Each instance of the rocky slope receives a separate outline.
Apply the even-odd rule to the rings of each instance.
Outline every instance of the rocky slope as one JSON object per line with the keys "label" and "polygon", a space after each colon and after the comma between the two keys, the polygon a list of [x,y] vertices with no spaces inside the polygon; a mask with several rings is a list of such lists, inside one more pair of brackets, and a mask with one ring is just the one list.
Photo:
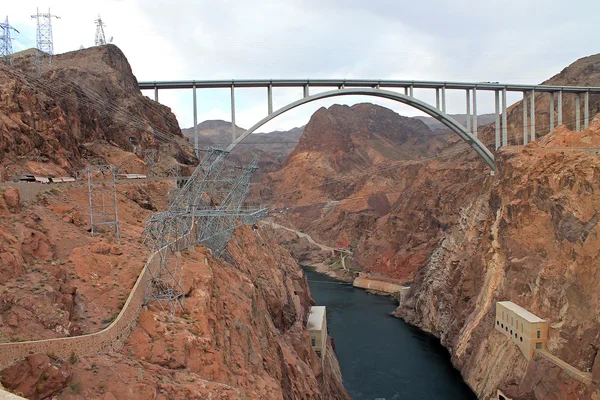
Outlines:
{"label": "rocky slope", "polygon": [[7,176],[24,172],[32,172],[45,175],[63,175],[72,174],[87,162],[105,162],[104,158],[95,152],[93,144],[111,145],[125,152],[132,152],[134,142],[136,155],[143,159],[145,149],[159,147],[162,161],[167,167],[174,163],[189,164],[194,163],[193,151],[181,134],[176,118],[169,109],[143,96],[137,86],[137,81],[123,53],[115,45],[107,45],[56,55],[51,64],[43,59],[40,74],[32,68],[36,52],[29,50],[15,55],[13,65],[0,64],[0,166]]}
{"label": "rocky slope", "polygon": [[[186,294],[185,313],[178,313],[173,323],[169,321],[162,308],[152,303],[142,312],[126,346],[119,353],[59,360],[48,354],[36,354],[0,372],[2,386],[33,399],[52,397],[65,399],[86,398],[204,398],[347,399],[336,359],[330,357],[323,364],[311,348],[305,324],[312,300],[303,272],[287,252],[273,241],[270,230],[243,228],[238,231],[229,247],[227,261],[214,259],[202,245],[181,254]],[[92,238],[87,231],[87,222],[82,216],[87,196],[85,186],[77,184],[41,192],[25,200],[14,188],[3,188],[0,203],[0,257],[3,261],[0,286],[0,338],[11,341],[68,336],[97,331],[114,319],[143,265],[147,254],[141,240],[142,221],[153,208],[164,208],[165,182],[142,184],[119,183],[118,192],[121,238],[118,242],[109,236]]]}
{"label": "rocky slope", "polygon": [[[486,398],[498,388],[513,399],[591,399],[600,396],[600,362],[597,356],[600,343],[600,304],[597,294],[600,289],[600,279],[596,267],[600,261],[600,247],[598,217],[600,213],[600,160],[597,154],[556,150],[566,144],[577,145],[584,137],[591,146],[600,146],[600,117],[586,132],[574,134],[562,126],[542,140],[526,146],[522,151],[510,150],[502,151],[498,157],[498,176],[484,181],[481,195],[461,209],[459,223],[447,232],[440,245],[416,276],[409,295],[396,314],[441,338],[443,344],[450,349],[455,363],[467,381],[481,397]],[[528,363],[515,346],[493,329],[495,301],[511,300],[550,322],[549,351],[583,371],[592,370],[594,384],[587,386],[572,378],[563,371],[542,359],[535,359]]]}
{"label": "rocky slope", "polygon": [[455,223],[461,206],[477,195],[485,175],[485,169],[471,150],[451,135],[435,135],[420,121],[399,116],[390,110],[378,106],[362,104],[352,107],[336,106],[318,111],[306,127],[304,135],[282,170],[271,174],[261,182],[262,196],[274,199],[275,207],[282,211],[274,217],[283,223],[307,231],[316,239],[333,247],[346,247],[354,250],[353,267],[405,281],[410,280],[417,268],[425,262],[447,229]]}

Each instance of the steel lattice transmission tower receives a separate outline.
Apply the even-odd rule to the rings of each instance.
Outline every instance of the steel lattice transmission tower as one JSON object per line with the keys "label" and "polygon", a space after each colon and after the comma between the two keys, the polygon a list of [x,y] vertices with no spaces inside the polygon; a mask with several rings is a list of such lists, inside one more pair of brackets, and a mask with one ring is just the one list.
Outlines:
{"label": "steel lattice transmission tower", "polygon": [[18,33],[20,32],[14,28],[9,24],[7,15],[5,22],[0,24],[0,58],[4,59],[8,63],[12,62],[11,61],[12,48],[11,29]]}
{"label": "steel lattice transmission tower", "polygon": [[120,237],[118,218],[118,214],[116,188],[116,180],[117,168],[111,165],[94,165],[81,172],[85,173],[88,183],[90,226],[92,236],[99,232],[101,228],[107,226],[113,230],[116,237]]}
{"label": "steel lattice transmission tower", "polygon": [[144,153],[144,161],[146,164],[148,168],[147,175],[150,177],[154,177],[157,175],[157,171],[158,153],[157,149],[146,149]]}
{"label": "steel lattice transmission tower", "polygon": [[[38,50],[49,55],[51,63],[52,56],[54,55],[53,45],[52,22],[52,18],[60,19],[60,16],[52,15],[49,8],[48,13],[40,13],[38,8],[35,10],[38,12],[30,17],[37,20],[37,30],[36,45]],[[36,57],[36,63],[40,63],[39,54]]]}
{"label": "steel lattice transmission tower", "polygon": [[207,247],[217,257],[223,253],[237,226],[256,223],[267,215],[267,208],[243,208],[244,200],[249,190],[251,176],[258,169],[258,158],[254,158],[247,166],[241,167],[234,164],[227,159],[228,151],[211,148],[182,188],[177,193],[168,210],[152,214],[145,222],[145,243],[156,253],[149,268],[150,276],[145,301],[157,301],[170,315],[172,319],[176,310],[183,307],[182,302],[184,295],[181,266],[178,261],[179,252],[185,248],[200,243]]}
{"label": "steel lattice transmission tower", "polygon": [[106,40],[104,30],[105,25],[102,20],[100,16],[101,15],[98,15],[98,19],[94,21],[96,25],[95,44],[95,46],[99,46],[104,45],[106,44]]}

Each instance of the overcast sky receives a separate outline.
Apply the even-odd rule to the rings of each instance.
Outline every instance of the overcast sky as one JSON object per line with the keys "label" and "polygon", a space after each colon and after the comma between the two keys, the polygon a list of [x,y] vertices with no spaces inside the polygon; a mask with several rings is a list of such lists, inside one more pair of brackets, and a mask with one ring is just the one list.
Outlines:
{"label": "overcast sky", "polygon": [[[48,8],[62,19],[53,19],[55,54],[94,45],[95,21],[99,13],[106,24],[106,35],[124,51],[138,80],[290,78],[323,78],[390,79],[458,81],[493,81],[515,83],[538,83],[550,77],[578,58],[600,52],[600,36],[597,28],[600,5],[599,0],[441,0],[419,1],[387,0],[250,0],[110,0],[98,1],[48,0],[40,2],[6,0],[0,9],[0,19],[8,15],[10,23],[21,32],[13,37],[15,51],[35,46],[35,21],[30,18],[38,6],[45,13]],[[266,90],[249,89],[236,92],[237,124],[247,128],[266,115]],[[199,91],[199,122],[208,119],[230,119],[229,90]],[[282,116],[265,127],[265,131],[304,125],[317,107],[334,103],[374,102],[374,98],[337,98],[305,106]],[[192,125],[191,91],[160,91],[159,100],[172,108],[184,128]],[[301,90],[274,90],[275,109],[301,96]],[[450,113],[464,113],[464,93],[449,95]],[[492,95],[480,95],[479,113],[493,112]],[[405,115],[420,115],[414,110],[388,101],[376,101]],[[415,91],[422,99],[433,102],[433,94]],[[508,102],[520,99],[518,95]]]}

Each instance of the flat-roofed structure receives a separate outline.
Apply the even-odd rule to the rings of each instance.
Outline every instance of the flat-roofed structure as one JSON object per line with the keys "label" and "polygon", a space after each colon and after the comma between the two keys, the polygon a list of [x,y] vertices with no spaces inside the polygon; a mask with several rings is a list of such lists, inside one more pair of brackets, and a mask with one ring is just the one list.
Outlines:
{"label": "flat-roofed structure", "polygon": [[520,349],[527,360],[532,360],[535,349],[544,349],[547,347],[548,333],[548,322],[545,320],[533,314],[522,307],[510,301],[501,301],[496,303],[496,310],[495,329],[511,339]]}
{"label": "flat-roofed structure", "polygon": [[325,352],[327,341],[327,331],[326,310],[326,306],[313,306],[310,311],[307,324],[307,328],[309,332],[312,347],[319,356],[323,358]]}

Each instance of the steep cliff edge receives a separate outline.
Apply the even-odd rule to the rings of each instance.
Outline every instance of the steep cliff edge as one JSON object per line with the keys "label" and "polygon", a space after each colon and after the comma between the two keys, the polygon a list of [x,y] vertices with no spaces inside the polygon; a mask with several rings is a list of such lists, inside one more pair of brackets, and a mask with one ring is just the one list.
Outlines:
{"label": "steep cliff edge", "polygon": [[[179,313],[171,323],[160,306],[150,303],[141,315],[123,350],[79,358],[75,347],[71,358],[59,360],[50,351],[46,354],[34,354],[0,372],[2,386],[35,400],[52,396],[63,399],[86,398],[204,398],[211,395],[215,398],[324,399],[348,399],[335,358],[327,358],[323,364],[312,349],[305,325],[312,301],[304,273],[286,251],[275,243],[269,230],[240,228],[230,244],[227,261],[215,259],[201,246],[182,252],[180,258],[185,278],[185,313]],[[90,236],[80,211],[86,200],[86,186],[77,184],[43,192],[25,201],[15,189],[2,187],[0,197],[0,255],[2,271],[0,285],[0,342],[72,336],[98,331],[114,318],[123,304],[146,258],[146,252],[141,241],[142,221],[153,207],[163,208],[167,182],[141,184],[121,183],[117,187],[120,212],[121,241]]]}
{"label": "steep cliff edge", "polygon": [[[461,208],[459,222],[448,231],[425,265],[416,275],[410,292],[396,314],[411,323],[441,338],[442,343],[450,349],[454,363],[462,372],[465,379],[480,397],[487,398],[498,388],[513,399],[591,399],[600,397],[600,362],[597,354],[600,346],[600,303],[597,294],[600,290],[600,276],[597,270],[600,260],[600,245],[598,220],[600,212],[600,159],[597,154],[559,150],[566,144],[578,144],[583,138],[591,147],[600,145],[600,119],[596,119],[589,129],[581,133],[573,133],[561,126],[542,140],[531,144],[521,150],[507,149],[498,153],[498,174],[485,180],[481,195]],[[527,362],[516,346],[493,328],[495,301],[511,300],[550,322],[549,351],[581,370],[592,370],[594,384],[587,386],[567,375],[564,371],[542,359]]]}
{"label": "steep cliff edge", "polygon": [[144,158],[144,149],[159,147],[165,163],[169,165],[175,162],[190,164],[195,160],[191,146],[182,135],[175,117],[168,107],[163,106],[142,95],[138,88],[136,79],[123,53],[113,44],[55,55],[51,64],[43,60],[39,73],[32,67],[36,51],[30,50],[15,54],[12,66],[0,64],[0,167],[7,176],[29,171],[43,175],[61,175],[72,174],[87,161],[101,163],[107,160],[92,146],[96,143],[112,146],[116,151],[125,152],[135,152],[138,157]]}

